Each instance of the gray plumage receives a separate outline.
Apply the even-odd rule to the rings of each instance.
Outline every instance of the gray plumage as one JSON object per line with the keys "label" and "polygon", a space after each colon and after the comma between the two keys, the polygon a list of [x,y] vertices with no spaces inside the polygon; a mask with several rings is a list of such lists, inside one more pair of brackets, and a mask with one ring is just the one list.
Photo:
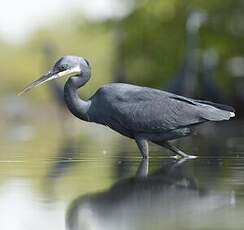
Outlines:
{"label": "gray plumage", "polygon": [[213,121],[229,120],[234,114],[234,109],[231,107],[210,102],[191,99],[163,91],[155,89],[127,84],[117,83],[109,84],[99,88],[95,94],[91,98],[86,101],[81,100],[76,90],[83,86],[89,81],[91,73],[90,65],[85,59],[74,56],[65,56],[59,60],[48,74],[30,84],[24,91],[28,90],[47,81],[68,75],[71,76],[66,83],[64,89],[64,93],[65,101],[70,111],[77,117],[86,121],[98,123],[107,126],[125,136],[135,139],[143,157],[147,158],[149,153],[148,150],[148,141],[161,145],[171,150],[181,157],[189,157],[184,153],[168,143],[169,139],[170,140],[190,135],[192,131],[192,127],[204,122]]}
{"label": "gray plumage", "polygon": [[128,134],[131,133],[130,136],[134,136],[134,133],[161,133],[201,123],[207,121],[211,121],[228,120],[231,116],[231,112],[219,109],[203,101],[199,102],[196,100],[179,96],[174,94],[159,90],[127,84],[113,83],[102,87],[90,98],[91,104],[88,113],[91,121],[97,122],[108,126],[114,129],[121,126],[121,130],[125,129],[128,130]]}

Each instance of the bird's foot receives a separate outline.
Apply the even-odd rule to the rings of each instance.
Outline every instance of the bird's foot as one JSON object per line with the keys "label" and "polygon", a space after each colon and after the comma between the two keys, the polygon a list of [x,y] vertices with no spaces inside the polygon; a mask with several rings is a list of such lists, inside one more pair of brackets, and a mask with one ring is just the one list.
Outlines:
{"label": "bird's foot", "polygon": [[186,158],[190,159],[194,159],[198,158],[198,156],[192,155],[187,155]]}
{"label": "bird's foot", "polygon": [[176,156],[170,156],[170,158],[177,160],[181,159],[183,157],[179,155],[174,155]]}
{"label": "bird's foot", "polygon": [[194,155],[189,155],[185,154],[183,155],[178,155],[172,156],[170,157],[177,160],[184,159],[195,159],[198,157]]}
{"label": "bird's foot", "polygon": [[142,158],[144,160],[148,160],[149,158],[149,156],[147,155],[143,155]]}

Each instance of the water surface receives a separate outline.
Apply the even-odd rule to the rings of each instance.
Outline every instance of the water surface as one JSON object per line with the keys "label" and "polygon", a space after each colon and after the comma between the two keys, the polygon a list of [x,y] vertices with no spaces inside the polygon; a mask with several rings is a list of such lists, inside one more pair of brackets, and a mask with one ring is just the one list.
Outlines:
{"label": "water surface", "polygon": [[[149,161],[141,160],[137,147],[131,140],[124,138],[105,128],[80,122],[73,124],[76,131],[68,125],[73,131],[69,132],[55,120],[48,122],[42,119],[41,121],[34,121],[28,126],[23,127],[16,125],[8,126],[8,132],[3,130],[1,135],[0,176],[0,228],[6,230],[47,230],[82,229],[103,230],[123,229],[127,230],[144,229],[243,229],[244,223],[243,215],[244,211],[244,152],[243,123],[235,121],[204,126],[199,129],[199,135],[177,141],[174,143],[186,152],[199,156],[196,160],[178,161],[170,158],[171,153],[161,147],[150,145],[151,152]],[[22,138],[21,133],[25,133],[29,129],[29,136]]]}

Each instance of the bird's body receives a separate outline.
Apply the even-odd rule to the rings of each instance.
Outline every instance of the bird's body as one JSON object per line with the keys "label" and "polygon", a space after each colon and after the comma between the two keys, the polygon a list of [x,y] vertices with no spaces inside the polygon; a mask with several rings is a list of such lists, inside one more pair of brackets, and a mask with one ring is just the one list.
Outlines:
{"label": "bird's body", "polygon": [[88,82],[90,78],[90,64],[84,59],[73,56],[66,56],[58,61],[50,72],[27,87],[25,91],[46,81],[64,76],[71,76],[64,86],[64,97],[66,104],[73,115],[85,121],[98,123],[107,126],[125,136],[135,139],[143,157],[147,158],[149,154],[148,147],[148,141],[150,141],[168,148],[182,157],[189,156],[168,143],[169,140],[179,138],[191,134],[192,127],[204,122],[227,120],[234,115],[234,111],[231,107],[204,101],[200,101],[184,97],[171,93],[155,89],[120,83],[114,83],[106,85],[98,89],[92,97],[86,101],[80,99],[77,90]]}
{"label": "bird's body", "polygon": [[[91,104],[88,113],[89,121],[99,123],[107,126],[126,136],[133,138],[138,135],[156,135],[155,140],[157,142],[159,136],[171,131],[180,129],[211,120],[216,121],[230,118],[230,112],[223,111],[212,106],[202,103],[200,103],[193,99],[187,98],[163,91],[155,89],[127,84],[117,83],[113,83],[101,87],[90,99]],[[212,112],[211,116],[207,113]]]}

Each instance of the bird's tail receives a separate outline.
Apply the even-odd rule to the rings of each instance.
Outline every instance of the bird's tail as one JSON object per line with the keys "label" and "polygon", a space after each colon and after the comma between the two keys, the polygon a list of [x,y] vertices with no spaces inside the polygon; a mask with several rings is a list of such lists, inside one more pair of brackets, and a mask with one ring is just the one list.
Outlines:
{"label": "bird's tail", "polygon": [[201,113],[201,117],[207,120],[214,121],[228,120],[232,117],[235,117],[235,111],[233,107],[221,104],[210,102],[208,101],[196,100],[197,104],[198,102],[201,107],[202,105]]}

